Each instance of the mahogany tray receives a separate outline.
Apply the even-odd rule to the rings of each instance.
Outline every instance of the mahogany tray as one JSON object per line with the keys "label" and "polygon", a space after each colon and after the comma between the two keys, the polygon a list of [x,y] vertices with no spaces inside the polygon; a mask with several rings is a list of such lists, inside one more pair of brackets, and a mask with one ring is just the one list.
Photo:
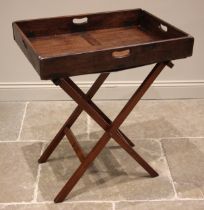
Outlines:
{"label": "mahogany tray", "polygon": [[144,65],[184,58],[192,55],[194,39],[189,35],[166,22],[141,9],[136,9],[132,10],[127,10],[101,13],[39,19],[31,20],[17,21],[13,23],[13,28],[14,38],[23,52],[34,67],[42,79],[54,79],[71,76],[95,73],[108,72],[116,71]]}

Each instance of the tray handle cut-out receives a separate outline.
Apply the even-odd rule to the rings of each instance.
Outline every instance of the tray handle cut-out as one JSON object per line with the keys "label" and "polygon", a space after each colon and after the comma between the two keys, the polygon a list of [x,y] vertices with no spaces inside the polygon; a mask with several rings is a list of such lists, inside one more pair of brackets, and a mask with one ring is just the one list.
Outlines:
{"label": "tray handle cut-out", "polygon": [[128,49],[124,49],[126,50],[114,51],[113,50],[112,55],[113,57],[118,59],[123,58],[130,56],[130,50]]}
{"label": "tray handle cut-out", "polygon": [[168,31],[168,27],[165,25],[161,24],[160,23],[159,28],[162,32],[167,32]]}
{"label": "tray handle cut-out", "polygon": [[80,18],[75,18],[71,21],[76,25],[82,25],[88,23],[88,18],[87,17],[84,17]]}

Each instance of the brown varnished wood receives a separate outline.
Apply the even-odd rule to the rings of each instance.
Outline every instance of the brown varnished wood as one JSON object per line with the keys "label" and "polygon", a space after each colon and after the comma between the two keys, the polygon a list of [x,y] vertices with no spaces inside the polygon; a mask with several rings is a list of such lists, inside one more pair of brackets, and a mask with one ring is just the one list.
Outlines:
{"label": "brown varnished wood", "polygon": [[18,44],[20,48],[26,57],[37,71],[40,70],[40,61],[38,57],[37,53],[32,46],[32,45],[30,41],[27,37],[21,30],[17,24],[13,24],[13,32],[15,40]]}
{"label": "brown varnished wood", "polygon": [[[86,74],[96,73],[117,71],[149,64],[184,58],[192,55],[192,52],[194,40],[191,36],[147,12],[139,9],[128,10],[102,13],[63,17],[50,18],[15,22],[13,24],[14,37],[21,49],[39,74],[42,79],[49,79]],[[130,50],[128,56],[113,57],[114,54],[125,50]],[[72,21],[77,18],[84,18],[88,18],[87,23],[76,24]],[[167,32],[161,29],[161,24],[167,28]]]}
{"label": "brown varnished wood", "polygon": [[[70,129],[71,127],[75,122],[83,110],[80,106],[77,106],[66,122],[64,124],[58,132],[54,138],[48,146],[41,156],[38,161],[39,163],[43,163],[47,161],[47,160],[63,138],[65,134],[65,129],[69,128]],[[93,84],[92,86],[86,94],[87,98],[91,99],[95,94],[108,76],[110,74],[108,73],[104,73],[100,75]],[[134,145],[132,141],[121,131],[119,129],[119,131],[123,136],[128,144],[133,147]],[[110,123],[111,122],[109,118],[105,115],[104,114],[103,117],[105,116],[106,120]],[[102,112],[101,114],[103,114]]]}
{"label": "brown varnished wood", "polygon": [[[73,99],[79,104],[83,104],[87,109],[88,106],[88,110],[91,106],[92,107],[90,113],[89,113],[98,124],[105,130],[112,124],[112,122],[105,113],[103,113],[101,109],[95,105],[92,100],[85,95],[75,84],[71,79],[67,78],[68,79],[61,79],[60,86],[64,91],[67,91],[68,84],[70,88],[68,91],[71,91],[71,89],[73,90],[72,95],[72,97],[76,97]],[[134,146],[134,144],[129,139],[120,129],[116,129],[117,132],[122,136],[123,140],[129,144],[130,146]],[[85,110],[86,110],[83,106],[82,108]],[[80,103],[79,102],[80,100]]]}
{"label": "brown varnished wood", "polygon": [[108,142],[109,140],[109,134],[106,132],[100,139],[92,149],[85,159],[76,170],[68,181],[60,191],[56,197],[55,196],[54,202],[57,203],[64,201],[64,200],[66,197],[76,184],[87,169],[94,160],[99,154]]}
{"label": "brown varnished wood", "polygon": [[[83,14],[70,16],[58,17],[44,18],[32,20],[16,21],[20,28],[21,27],[25,34],[29,37],[36,37],[48,35],[53,35],[70,33],[81,32],[90,30],[94,30],[107,28],[120,27],[124,27],[132,25],[138,24],[138,20],[141,9],[134,9],[132,10],[126,10],[106,12],[97,13],[89,14]],[[83,18],[88,16],[88,24],[73,24],[73,18]]]}
{"label": "brown varnished wood", "polygon": [[[168,58],[172,58],[169,60],[174,60],[180,57],[188,57],[191,50],[191,40],[187,39],[181,39],[174,41],[166,41],[159,44],[149,44],[139,45],[136,47],[127,47],[119,48],[116,50],[109,49],[105,51],[97,51],[93,53],[83,53],[77,55],[78,66],[76,66],[76,60],[74,59],[75,55],[64,56],[57,58],[45,59],[42,63],[44,66],[45,72],[52,72],[52,77],[56,78],[70,76],[74,75],[68,75],[70,71],[72,74],[79,75],[103,72],[116,71],[132,68],[136,66],[141,66],[152,63],[151,64],[164,61]],[[116,51],[121,51],[130,49],[130,55],[121,59],[117,59],[112,56],[112,53]],[[69,72],[64,70],[65,69],[69,69]],[[46,77],[47,75],[42,76]]]}
{"label": "brown varnished wood", "polygon": [[[145,160],[128,145],[121,134],[117,130],[118,128],[129,114],[153,82],[159,74],[164,68],[167,65],[172,66],[168,61],[164,63],[158,63],[149,74],[127,103],[118,115],[110,125],[106,128],[105,132],[91,151],[86,157],[85,159],[63,187],[54,200],[56,202],[62,202],[71,191],[81,177],[90,165],[105,146],[107,144],[111,137],[113,137],[117,143],[145,169],[150,175],[150,176],[155,177],[159,175]],[[86,97],[74,83],[68,78],[66,79],[60,79],[59,83],[60,87],[82,107],[98,124],[102,126],[106,121],[102,114],[100,113],[100,109],[96,107],[93,102],[86,98]]]}
{"label": "brown varnished wood", "polygon": [[39,55],[43,57],[47,57],[58,56],[66,54],[83,53],[106,49],[110,48],[119,47],[122,45],[128,45],[139,44],[145,42],[160,40],[160,37],[150,35],[142,31],[136,26],[126,27],[104,29],[92,31],[78,33],[66,34],[62,34],[54,36],[44,36],[36,38],[32,38],[30,39],[33,46]]}
{"label": "brown varnished wood", "polygon": [[83,150],[77,140],[74,134],[71,130],[70,128],[66,128],[64,131],[64,132],[67,137],[67,138],[69,141],[73,149],[81,162],[83,162],[85,159],[85,152],[84,154]]}
{"label": "brown varnished wood", "polygon": [[[63,138],[65,134],[64,130],[67,128],[71,128],[71,127],[75,122],[83,110],[80,106],[77,106],[66,122],[64,124],[58,132],[54,138],[48,146],[41,156],[38,161],[40,163],[42,163],[46,162],[49,157],[61,141]],[[103,83],[107,77],[108,77],[109,73],[104,73],[99,76],[93,84],[92,86],[87,93],[87,97],[92,98]]]}
{"label": "brown varnished wood", "polygon": [[[159,18],[148,12],[143,10],[143,13],[141,14],[139,22],[140,22],[141,29],[151,33],[154,34],[158,34],[164,39],[168,39],[174,37],[178,37],[176,38],[183,37],[184,35],[188,36],[188,34],[172,25]],[[167,32],[163,31],[160,26],[162,26],[160,25],[167,26]]]}
{"label": "brown varnished wood", "polygon": [[[194,41],[193,37],[149,13],[140,9],[129,10],[72,16],[19,21],[13,23],[13,32],[14,38],[21,49],[38,73],[42,79],[51,79],[55,84],[60,86],[68,95],[79,104],[48,146],[39,159],[39,163],[45,162],[55,149],[65,135],[66,135],[73,149],[81,162],[80,165],[55,198],[54,202],[62,202],[71,191],[83,174],[112,137],[122,148],[146,170],[152,178],[159,175],[132,147],[134,144],[119,128],[129,114],[165,66],[174,67],[170,60],[181,59],[192,55]],[[153,63],[157,63],[155,66],[115,119],[112,122],[91,99],[105,80],[111,71],[112,72],[145,65]],[[71,130],[72,126],[83,110],[87,112],[104,130],[103,135],[89,153],[85,155],[79,143]],[[81,90],[69,77],[73,76],[93,73],[101,73],[86,95]]]}

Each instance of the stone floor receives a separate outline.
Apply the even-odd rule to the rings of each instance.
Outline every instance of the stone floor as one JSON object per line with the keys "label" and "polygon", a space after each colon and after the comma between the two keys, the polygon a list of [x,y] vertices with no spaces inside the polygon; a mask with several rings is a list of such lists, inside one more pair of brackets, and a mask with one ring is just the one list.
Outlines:
{"label": "stone floor", "polygon": [[[150,178],[144,170],[111,139],[108,144],[63,203],[55,205],[52,200],[80,163],[65,138],[47,162],[38,166],[37,160],[48,143],[72,111],[76,105],[74,102],[4,102],[0,103],[0,210],[63,210],[67,209],[80,210],[152,210],[161,209],[172,210],[176,209],[195,210],[204,210],[204,100],[166,100],[160,101],[142,100],[120,128],[135,142],[135,149],[159,172],[160,176],[155,178]],[[100,128],[87,114],[83,112],[72,129],[87,153],[91,149],[103,132]],[[96,101],[98,106],[113,119],[124,105],[126,101]]]}

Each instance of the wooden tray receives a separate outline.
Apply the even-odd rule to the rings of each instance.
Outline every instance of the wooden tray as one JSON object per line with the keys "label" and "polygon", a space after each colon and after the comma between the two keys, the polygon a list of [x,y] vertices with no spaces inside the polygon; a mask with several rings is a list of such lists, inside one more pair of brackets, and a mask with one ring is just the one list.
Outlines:
{"label": "wooden tray", "polygon": [[103,72],[116,71],[163,61],[173,60],[187,57],[192,55],[194,39],[189,35],[145,11],[140,9],[110,12],[72,16],[19,21],[13,23],[14,38],[23,52],[39,74],[42,79],[53,79],[62,77]]}

